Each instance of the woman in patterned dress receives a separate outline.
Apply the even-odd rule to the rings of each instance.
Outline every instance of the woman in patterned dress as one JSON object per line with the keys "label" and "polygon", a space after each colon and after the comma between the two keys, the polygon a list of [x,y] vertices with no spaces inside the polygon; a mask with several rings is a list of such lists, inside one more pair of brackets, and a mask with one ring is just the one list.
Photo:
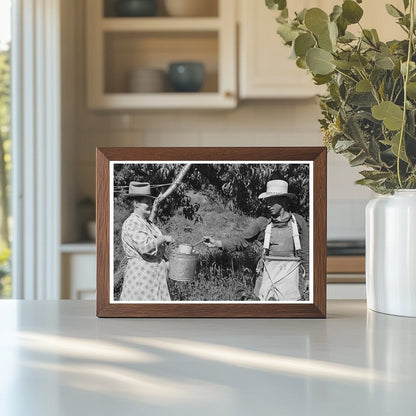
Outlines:
{"label": "woman in patterned dress", "polygon": [[155,198],[151,195],[149,183],[131,182],[129,186],[129,192],[127,197],[133,201],[134,212],[123,222],[121,236],[122,242],[128,261],[124,276],[122,291],[120,297],[120,301],[170,301],[170,296],[167,284],[168,265],[164,255],[166,243],[171,243],[175,240],[170,236],[162,234],[158,227],[148,219]]}

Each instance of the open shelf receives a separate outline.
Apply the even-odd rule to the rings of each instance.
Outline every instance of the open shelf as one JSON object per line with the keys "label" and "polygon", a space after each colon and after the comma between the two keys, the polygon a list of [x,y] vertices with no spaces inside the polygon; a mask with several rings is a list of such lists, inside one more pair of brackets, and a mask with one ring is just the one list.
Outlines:
{"label": "open shelf", "polygon": [[167,81],[169,64],[173,62],[184,61],[197,61],[203,63],[205,68],[205,80],[200,92],[176,94],[168,82],[166,82],[165,91],[158,92],[154,95],[169,93],[178,95],[174,99],[187,99],[186,96],[190,94],[194,96],[203,93],[218,93],[218,41],[216,32],[193,33],[183,32],[144,33],[128,32],[113,32],[105,34],[104,46],[105,62],[105,79],[104,94],[132,94],[128,87],[128,80],[130,71],[140,68],[147,68],[163,70]]}
{"label": "open shelf", "polygon": [[[168,17],[162,8],[159,15],[154,17],[114,17],[112,1],[90,0],[86,3],[87,11],[87,100],[89,108],[102,110],[121,109],[166,109],[170,108],[195,109],[224,109],[235,108],[237,104],[236,41],[236,16],[235,3],[228,0],[211,0],[216,6],[217,11],[215,16],[193,17]],[[170,63],[184,61],[200,62],[204,65],[205,77],[203,85],[198,92],[186,93],[175,92],[168,81],[164,87],[146,88],[129,88],[129,75],[133,70],[152,69],[164,71],[166,80]],[[139,91],[156,91],[149,93],[136,93]]]}
{"label": "open shelf", "polygon": [[201,31],[218,30],[220,27],[220,19],[212,17],[204,18],[188,18],[156,17],[154,18],[111,18],[103,19],[101,25],[102,30],[107,32],[116,31],[135,31],[139,32],[154,31],[162,32],[179,30],[177,31]]}
{"label": "open shelf", "polygon": [[[201,13],[198,13],[198,16],[192,17],[185,17],[185,19],[193,19],[196,17],[219,17],[219,0],[204,0],[203,8],[197,7],[198,11],[201,10]],[[117,0],[99,0],[103,4],[102,14],[103,18],[107,19],[117,17],[115,11],[115,5]],[[139,19],[154,19],[160,17],[165,17],[173,19],[176,17],[170,16],[168,12],[168,7],[166,7],[165,0],[157,0],[157,11],[156,16],[152,17],[142,17]],[[120,17],[120,19],[127,20],[134,19],[134,17]],[[195,1],[201,1],[199,0],[192,0]]]}

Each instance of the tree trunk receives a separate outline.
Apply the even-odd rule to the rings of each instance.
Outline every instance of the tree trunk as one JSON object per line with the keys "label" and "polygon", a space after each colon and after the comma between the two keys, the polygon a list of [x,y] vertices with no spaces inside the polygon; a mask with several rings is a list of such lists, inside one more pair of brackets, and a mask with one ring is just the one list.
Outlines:
{"label": "tree trunk", "polygon": [[149,217],[150,221],[154,221],[156,214],[158,206],[160,203],[162,201],[170,195],[178,186],[183,180],[184,177],[189,170],[191,166],[191,164],[186,164],[181,170],[177,177],[176,177],[174,181],[166,191],[155,199],[151,213]]}
{"label": "tree trunk", "polygon": [[2,240],[6,243],[7,248],[10,248],[9,231],[8,221],[9,217],[9,200],[7,190],[7,177],[5,156],[4,145],[3,139],[0,131],[0,198],[2,219],[1,220],[1,236]]}

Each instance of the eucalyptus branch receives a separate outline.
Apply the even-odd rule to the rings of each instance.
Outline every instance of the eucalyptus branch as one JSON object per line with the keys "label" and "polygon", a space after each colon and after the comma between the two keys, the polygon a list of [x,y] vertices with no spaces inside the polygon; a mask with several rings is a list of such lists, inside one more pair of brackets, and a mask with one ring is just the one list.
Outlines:
{"label": "eucalyptus branch", "polygon": [[410,5],[410,25],[408,46],[408,50],[406,64],[406,71],[404,77],[404,84],[403,89],[404,93],[403,108],[402,124],[401,127],[397,158],[397,172],[399,185],[402,189],[403,187],[400,170],[400,159],[404,138],[406,123],[407,97],[407,85],[409,77],[409,71],[412,53],[413,46],[414,28],[414,0],[410,0],[409,7]]}
{"label": "eucalyptus branch", "polygon": [[343,73],[342,71],[337,68],[335,68],[335,71],[349,79],[355,83],[357,83],[357,80],[347,74]]}
{"label": "eucalyptus branch", "polygon": [[396,102],[394,101],[393,101],[394,91],[396,87],[397,82],[398,81],[394,80],[392,89],[389,99],[391,101]]}
{"label": "eucalyptus branch", "polygon": [[365,79],[370,85],[372,94],[378,105],[380,102],[381,101],[377,91],[374,85],[369,78],[364,68],[362,66],[362,72],[361,70],[360,74],[364,80]]}

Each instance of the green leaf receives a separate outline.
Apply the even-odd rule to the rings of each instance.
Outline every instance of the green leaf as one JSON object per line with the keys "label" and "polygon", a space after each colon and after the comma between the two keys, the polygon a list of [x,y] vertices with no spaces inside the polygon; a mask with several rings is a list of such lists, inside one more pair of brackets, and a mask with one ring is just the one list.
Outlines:
{"label": "green leaf", "polygon": [[342,7],[338,5],[335,5],[333,8],[333,10],[329,17],[331,22],[335,22],[342,14]]}
{"label": "green leaf", "polygon": [[[406,73],[406,62],[402,62],[400,67],[400,71],[403,77],[405,77]],[[416,65],[415,63],[411,61],[409,64],[409,73],[411,73],[416,69]]]}
{"label": "green leaf", "polygon": [[287,4],[286,0],[265,0],[265,3],[268,8],[272,10],[282,10],[286,8]]}
{"label": "green leaf", "polygon": [[316,42],[314,38],[311,34],[307,33],[301,33],[296,39],[294,43],[294,48],[295,52],[298,57],[305,57],[309,49],[313,48],[316,44]]}
{"label": "green leaf", "polygon": [[297,67],[301,68],[302,69],[308,69],[305,58],[303,57],[299,57],[296,59],[296,63]]}
{"label": "green leaf", "polygon": [[316,74],[325,75],[331,73],[335,69],[335,65],[332,63],[333,59],[333,55],[329,52],[326,51],[319,48],[313,48],[308,51],[306,55],[306,62],[310,70],[314,75]]}
{"label": "green leaf", "polygon": [[344,132],[347,137],[358,145],[360,149],[366,148],[366,140],[362,128],[361,130],[362,121],[358,115],[351,115],[346,121],[344,127]]}
{"label": "green leaf", "polygon": [[337,152],[343,152],[347,150],[352,146],[354,145],[354,142],[349,140],[338,140],[334,146],[334,151]]}
{"label": "green leaf", "polygon": [[376,29],[371,29],[371,31],[373,38],[376,42],[379,42],[380,41],[379,38],[378,34]]}
{"label": "green leaf", "polygon": [[366,59],[362,56],[358,54],[353,54],[355,55],[352,55],[349,61],[353,67],[359,70],[362,70],[368,63]]}
{"label": "green leaf", "polygon": [[397,18],[402,17],[405,15],[398,9],[394,6],[390,4],[386,4],[385,7],[388,13],[392,16]]}
{"label": "green leaf", "polygon": [[403,111],[400,106],[397,105],[390,101],[384,101],[379,104],[372,107],[372,114],[375,119],[383,121],[387,129],[394,131],[401,129],[403,115]]}
{"label": "green leaf", "polygon": [[327,29],[319,34],[318,37],[318,44],[320,48],[325,50],[329,52],[333,52],[334,50],[334,45],[331,39],[329,31],[329,30],[328,26]]}
{"label": "green leaf", "polygon": [[379,166],[381,161],[381,157],[380,150],[379,146],[378,141],[373,135],[370,139],[369,148],[369,152],[376,166]]}
{"label": "green leaf", "polygon": [[363,34],[364,40],[371,45],[374,45],[375,41],[373,38],[372,32],[369,30],[365,29],[364,28],[362,32]]}
{"label": "green leaf", "polygon": [[409,7],[409,0],[403,0],[403,2],[405,10]]}
{"label": "green leaf", "polygon": [[298,32],[292,29],[292,27],[288,24],[280,24],[277,31],[278,33],[286,43],[289,43],[295,40],[298,35]]}
{"label": "green leaf", "polygon": [[336,24],[337,23],[331,22],[328,24],[329,34],[330,38],[333,45],[336,46],[338,35],[338,28]]}
{"label": "green leaf", "polygon": [[[339,38],[338,41],[344,43],[348,43],[356,39],[356,36],[352,33],[348,31],[345,31],[344,35]],[[339,31],[339,28],[337,24],[337,28]]]}
{"label": "green leaf", "polygon": [[352,69],[352,66],[350,62],[342,60],[333,60],[332,63],[338,68],[342,70],[348,70]]}
{"label": "green leaf", "polygon": [[363,79],[356,84],[356,91],[359,92],[371,92],[371,84],[368,80],[364,79]]}
{"label": "green leaf", "polygon": [[411,99],[416,100],[416,82],[411,82],[407,84],[407,97]]}
{"label": "green leaf", "polygon": [[348,23],[342,14],[341,16],[339,16],[336,22],[338,29],[339,33],[341,37],[345,35],[348,24]]}
{"label": "green leaf", "polygon": [[316,85],[321,85],[329,83],[331,80],[331,76],[329,75],[323,75],[315,74],[313,77],[313,79]]}
{"label": "green leaf", "polygon": [[288,21],[286,17],[285,19],[285,17],[281,15],[276,18],[277,23],[282,24],[288,24]]}
{"label": "green leaf", "polygon": [[376,57],[375,62],[376,67],[386,70],[393,70],[395,64],[392,57],[379,56],[382,54],[378,54],[380,55]]}
{"label": "green leaf", "polygon": [[[400,132],[399,132],[395,135],[394,135],[390,143],[391,149],[394,155],[397,157],[399,152],[400,136]],[[401,148],[400,149],[400,154],[399,158],[404,161],[408,163],[408,160],[405,149],[405,140],[403,139]]]}
{"label": "green leaf", "polygon": [[353,24],[359,22],[363,14],[363,10],[355,1],[349,0],[345,0],[342,6],[343,11],[342,15],[349,24]]}
{"label": "green leaf", "polygon": [[369,186],[374,183],[374,180],[372,179],[358,179],[360,180],[356,180],[355,183],[356,184],[360,185]]}
{"label": "green leaf", "polygon": [[328,16],[322,9],[318,8],[312,8],[307,10],[305,15],[304,22],[305,25],[313,34],[318,35],[323,32],[327,29],[328,20]]}
{"label": "green leaf", "polygon": [[366,161],[367,157],[365,153],[363,152],[362,151],[359,155],[354,158],[350,160],[350,165],[351,167],[355,167],[361,165]]}
{"label": "green leaf", "polygon": [[358,172],[367,179],[377,180],[384,179],[390,176],[392,174],[389,172],[382,172],[375,170],[372,170],[368,171],[364,171]]}
{"label": "green leaf", "polygon": [[305,15],[307,10],[305,7],[302,11],[296,14],[296,17],[298,21],[303,23],[304,21]]}

